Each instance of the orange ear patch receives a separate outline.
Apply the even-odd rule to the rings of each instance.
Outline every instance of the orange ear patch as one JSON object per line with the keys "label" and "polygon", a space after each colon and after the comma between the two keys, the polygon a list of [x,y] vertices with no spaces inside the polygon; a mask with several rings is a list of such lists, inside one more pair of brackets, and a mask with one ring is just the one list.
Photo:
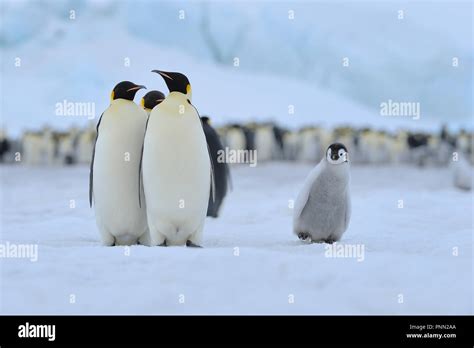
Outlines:
{"label": "orange ear patch", "polygon": [[111,95],[111,101],[113,101],[115,96],[115,94],[114,90],[112,90]]}

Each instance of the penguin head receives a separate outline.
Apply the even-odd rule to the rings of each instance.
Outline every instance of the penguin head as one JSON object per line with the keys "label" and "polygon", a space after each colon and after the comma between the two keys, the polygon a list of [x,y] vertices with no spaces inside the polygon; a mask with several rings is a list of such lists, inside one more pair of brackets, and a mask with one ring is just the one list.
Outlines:
{"label": "penguin head", "polygon": [[111,94],[111,101],[118,99],[123,99],[131,101],[133,101],[137,91],[141,89],[146,89],[146,87],[142,85],[137,85],[129,81],[122,81],[115,86]]}
{"label": "penguin head", "polygon": [[157,70],[153,70],[151,71],[161,75],[165,81],[170,92],[178,92],[184,94],[190,102],[192,98],[192,92],[190,83],[188,79],[185,75],[178,72],[169,72]]}
{"label": "penguin head", "polygon": [[149,109],[151,110],[165,99],[165,95],[161,92],[156,90],[155,90],[148,92],[141,100],[141,106],[145,109]]}
{"label": "penguin head", "polygon": [[348,152],[345,146],[341,143],[332,143],[328,148],[326,154],[326,159],[328,163],[335,165],[344,163],[348,163]]}
{"label": "penguin head", "polygon": [[201,121],[205,124],[210,125],[211,123],[211,121],[209,117],[207,116],[201,116]]}

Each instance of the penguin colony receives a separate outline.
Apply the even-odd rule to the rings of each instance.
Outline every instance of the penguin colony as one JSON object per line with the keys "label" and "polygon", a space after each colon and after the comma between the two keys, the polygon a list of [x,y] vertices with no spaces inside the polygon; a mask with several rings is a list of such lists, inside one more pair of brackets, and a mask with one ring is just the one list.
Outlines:
{"label": "penguin colony", "polygon": [[[298,130],[285,129],[273,123],[253,123],[230,124],[214,128],[217,133],[224,148],[237,149],[259,150],[258,161],[288,161],[318,163],[323,157],[327,146],[337,141],[345,144],[351,154],[351,164],[376,165],[403,164],[424,167],[447,166],[452,160],[452,153],[457,151],[469,164],[474,164],[474,133],[462,129],[455,133],[450,133],[444,128],[435,133],[426,133],[401,130],[394,132],[381,131],[368,128],[340,127],[331,130],[313,126],[304,127]],[[22,163],[34,165],[52,165],[89,164],[96,135],[95,125],[91,125],[84,129],[71,128],[67,131],[59,132],[46,127],[38,131],[28,131],[18,140],[8,138],[4,131],[0,139],[1,144],[0,161],[14,163],[15,152],[22,152]],[[263,138],[260,129],[268,129],[273,128],[274,137],[266,137],[267,141],[257,148],[255,138]],[[260,156],[260,149],[264,153],[268,153],[270,148],[272,155]],[[147,115],[152,109],[146,107]],[[264,152],[262,146],[268,148]]]}
{"label": "penguin colony", "polygon": [[[217,160],[217,152],[224,149],[217,132],[211,127],[209,117],[201,117],[192,102],[192,89],[188,78],[181,73],[152,70],[163,78],[169,90],[168,97],[157,91],[148,92],[141,100],[141,107],[134,103],[136,92],[147,87],[127,81],[119,82],[112,91],[110,105],[103,113],[98,122],[90,169],[89,192],[89,203],[94,206],[97,224],[103,245],[128,245],[137,243],[152,246],[185,245],[189,247],[201,247],[206,216],[217,217],[220,206],[227,192],[227,181],[230,176],[228,165]],[[327,149],[326,156],[310,174],[298,198],[294,218],[294,231],[301,240],[331,243],[340,239],[347,228],[350,216],[348,151],[343,144],[335,143]],[[273,150],[267,143],[274,135],[280,149],[283,149],[282,136],[272,126],[267,126],[254,138],[256,146],[262,148],[264,160],[273,156]],[[250,139],[248,132],[244,140]]]}
{"label": "penguin colony", "polygon": [[[461,190],[472,191],[472,175],[470,166],[474,163],[473,143],[474,135],[463,130],[454,136],[444,126],[438,134],[416,133],[401,130],[393,133],[365,128],[339,127],[330,131],[319,127],[305,127],[297,131],[282,128],[272,123],[231,124],[214,129],[208,116],[201,117],[192,102],[192,89],[188,78],[181,73],[152,70],[164,80],[170,93],[166,96],[156,89],[145,94],[138,106],[134,101],[137,92],[147,87],[127,81],[119,82],[112,91],[110,105],[102,114],[95,129],[79,130],[73,127],[69,132],[57,133],[46,127],[42,132],[26,132],[21,142],[9,140],[4,131],[0,131],[0,162],[12,162],[13,153],[22,152],[26,164],[61,164],[90,163],[89,201],[94,207],[98,229],[104,245],[121,245],[142,244],[150,246],[184,245],[191,247],[201,247],[206,215],[215,218],[219,216],[224,199],[230,188],[230,173],[228,164],[218,159],[218,153],[225,150],[256,150],[259,162],[278,160],[318,163],[307,177],[296,199],[293,214],[293,232],[301,241],[332,243],[339,240],[348,227],[351,210],[349,186],[350,182],[349,162],[359,164],[413,164],[419,166],[453,166],[453,185]],[[453,162],[453,152],[461,158]]]}

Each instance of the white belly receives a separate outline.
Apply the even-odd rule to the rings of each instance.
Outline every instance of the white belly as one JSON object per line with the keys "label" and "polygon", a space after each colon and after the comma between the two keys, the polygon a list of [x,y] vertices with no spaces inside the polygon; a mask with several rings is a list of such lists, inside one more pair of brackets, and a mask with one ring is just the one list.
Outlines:
{"label": "white belly", "polygon": [[95,152],[93,185],[95,209],[97,224],[102,233],[109,234],[116,237],[140,237],[147,229],[145,204],[140,208],[138,198],[139,186],[139,164],[146,122],[146,113],[133,103],[123,100],[115,100],[109,108],[104,112],[100,126]]}
{"label": "white belly", "polygon": [[159,234],[165,236],[168,245],[185,243],[188,238],[202,229],[206,215],[210,189],[210,162],[206,141],[199,118],[193,107],[186,104],[184,113],[179,114],[172,101],[169,97],[155,108],[151,113],[145,138],[143,158],[143,179],[147,208],[147,214],[150,227],[150,235]]}
{"label": "white belly", "polygon": [[257,150],[258,154],[258,160],[264,162],[262,161],[267,161],[271,160],[275,151],[276,146],[274,134],[272,129],[268,127],[264,127],[266,128],[261,128],[256,130],[255,137],[255,146]]}
{"label": "white belly", "polygon": [[245,136],[242,130],[238,129],[232,129],[230,130],[229,130],[226,136],[226,146],[233,150],[242,150],[246,149],[246,141]]}

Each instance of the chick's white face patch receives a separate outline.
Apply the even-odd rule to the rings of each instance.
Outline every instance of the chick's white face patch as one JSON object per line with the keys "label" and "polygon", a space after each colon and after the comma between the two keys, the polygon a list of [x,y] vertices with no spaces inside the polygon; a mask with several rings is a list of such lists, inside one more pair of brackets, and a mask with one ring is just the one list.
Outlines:
{"label": "chick's white face patch", "polygon": [[327,151],[326,157],[327,161],[331,164],[339,164],[347,162],[349,162],[349,159],[348,154],[345,150],[341,148],[336,151],[333,151],[330,147]]}

